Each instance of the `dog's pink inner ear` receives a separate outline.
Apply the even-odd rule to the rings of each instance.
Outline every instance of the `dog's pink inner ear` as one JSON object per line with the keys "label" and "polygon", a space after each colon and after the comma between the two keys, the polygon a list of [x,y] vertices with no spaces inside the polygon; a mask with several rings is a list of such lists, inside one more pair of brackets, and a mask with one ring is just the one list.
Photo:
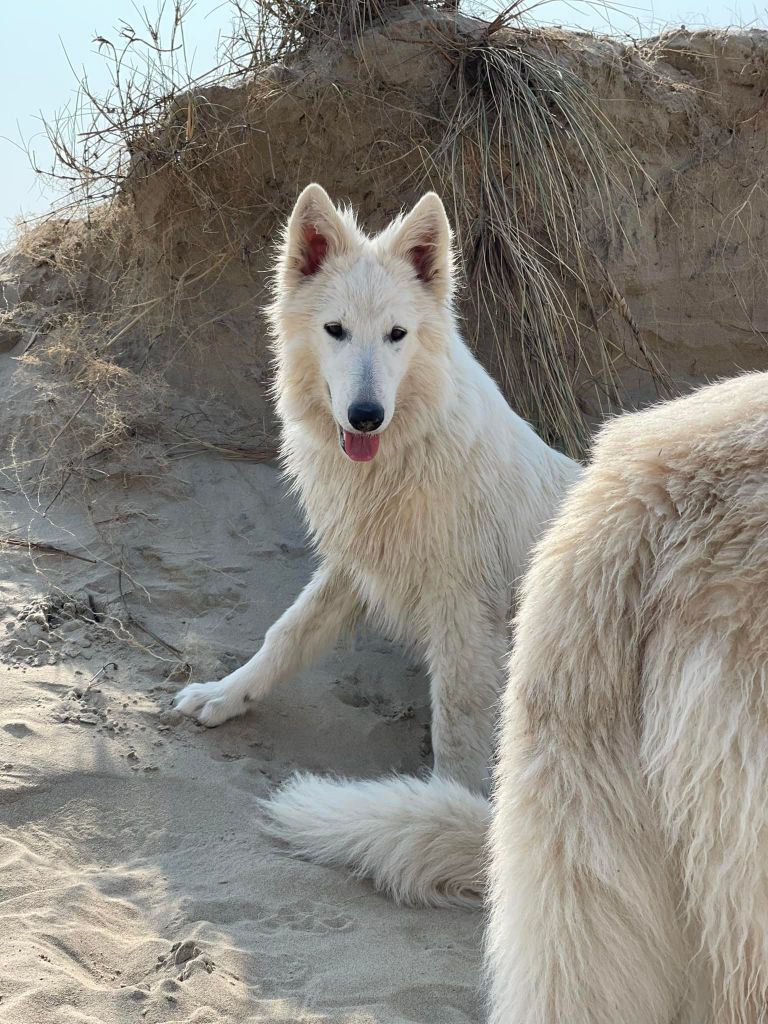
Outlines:
{"label": "dog's pink inner ear", "polygon": [[303,227],[303,235],[302,262],[300,267],[301,273],[305,276],[311,276],[318,272],[327,255],[328,247],[328,240],[317,229],[314,225],[308,224]]}
{"label": "dog's pink inner ear", "polygon": [[434,262],[434,247],[429,244],[421,244],[411,248],[408,253],[408,257],[414,268],[419,279],[425,282],[431,281],[434,276],[435,271]]}

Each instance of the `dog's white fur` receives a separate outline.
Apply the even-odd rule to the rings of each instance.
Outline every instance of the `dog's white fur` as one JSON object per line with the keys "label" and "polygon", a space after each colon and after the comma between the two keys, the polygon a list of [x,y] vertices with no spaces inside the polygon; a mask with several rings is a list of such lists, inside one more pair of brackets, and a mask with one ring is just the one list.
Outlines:
{"label": "dog's white fur", "polygon": [[492,832],[490,957],[493,1024],[671,1024],[758,1024],[768,1017],[768,374],[755,374],[699,391],[693,396],[615,421],[599,437],[593,464],[568,497],[556,524],[541,543],[524,586],[504,710]]}
{"label": "dog's white fur", "polygon": [[[188,685],[177,696],[177,708],[213,726],[243,712],[274,684],[311,662],[364,613],[393,637],[418,647],[430,671],[435,774],[482,792],[487,786],[497,697],[503,682],[513,588],[526,567],[530,550],[580,468],[550,448],[508,406],[501,393],[461,340],[453,310],[453,257],[449,224],[441,200],[431,193],[375,238],[366,237],[349,211],[337,211],[320,185],[309,185],[299,197],[287,227],[277,269],[275,299],[269,311],[277,369],[275,389],[283,431],[283,455],[321,558],[319,570],[296,602],[269,630],[259,653],[220,682]],[[384,409],[379,452],[371,462],[351,462],[339,446],[339,430],[352,430],[346,410],[358,398],[377,401]],[[341,323],[345,337],[332,339],[323,326]],[[408,332],[397,344],[388,339],[395,325]]]}

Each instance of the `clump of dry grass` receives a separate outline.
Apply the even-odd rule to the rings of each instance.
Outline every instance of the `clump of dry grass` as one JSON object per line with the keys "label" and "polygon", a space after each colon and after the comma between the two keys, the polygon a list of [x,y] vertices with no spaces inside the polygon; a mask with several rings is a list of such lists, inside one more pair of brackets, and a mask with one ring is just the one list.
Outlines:
{"label": "clump of dry grass", "polygon": [[[232,0],[236,16],[228,42],[227,51],[234,65],[252,72],[275,62],[294,58],[303,53],[320,38],[356,39],[371,26],[383,23],[397,8],[413,8],[413,0],[254,0]],[[418,0],[421,8],[458,9],[460,0]]]}
{"label": "clump of dry grass", "polygon": [[31,158],[37,172],[58,186],[64,197],[57,205],[58,211],[78,213],[96,203],[115,198],[119,193],[134,159],[143,154],[150,154],[157,159],[174,159],[174,152],[162,153],[158,147],[158,129],[181,92],[201,88],[227,74],[223,64],[194,79],[189,69],[184,34],[184,18],[190,7],[190,0],[174,0],[172,6],[163,2],[154,20],[144,10],[136,24],[121,21],[113,37],[97,36],[93,39],[109,73],[110,83],[105,92],[95,92],[86,73],[79,79],[75,100],[43,124],[53,159],[50,168],[39,167],[33,153]]}
{"label": "clump of dry grass", "polygon": [[[632,170],[638,170],[633,157],[580,78],[550,48],[545,37],[523,41],[504,30],[500,19],[483,38],[453,47],[455,98],[444,111],[445,129],[438,151],[446,170],[445,181],[452,184],[456,222],[476,307],[484,316],[484,329],[490,332],[501,375],[522,414],[533,421],[549,440],[575,456],[583,454],[590,435],[578,405],[574,382],[585,367],[579,335],[588,325],[578,323],[578,301],[590,309],[599,363],[597,394],[607,399],[608,408],[618,404],[618,379],[613,367],[618,348],[597,328],[592,296],[604,272],[588,238],[596,226],[608,236],[623,229],[614,212],[617,194],[631,201]],[[645,350],[640,355],[659,388],[672,388],[661,367]]]}

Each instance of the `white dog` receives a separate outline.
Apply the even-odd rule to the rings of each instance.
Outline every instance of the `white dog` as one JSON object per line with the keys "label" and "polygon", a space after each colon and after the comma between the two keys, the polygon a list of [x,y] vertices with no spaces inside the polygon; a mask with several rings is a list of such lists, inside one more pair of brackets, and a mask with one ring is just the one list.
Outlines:
{"label": "white dog", "polygon": [[372,239],[360,231],[351,212],[337,210],[321,186],[309,185],[299,197],[286,229],[278,264],[274,301],[269,310],[277,368],[275,390],[283,431],[283,455],[321,559],[319,570],[293,606],[271,627],[258,654],[220,682],[188,685],[177,696],[177,708],[213,726],[245,711],[277,682],[314,660],[364,613],[393,638],[415,645],[425,658],[431,677],[432,737],[436,774],[480,792],[487,788],[497,697],[502,686],[514,587],[527,565],[530,550],[580,470],[574,462],[549,448],[512,410],[461,339],[454,314],[451,232],[440,198],[427,193],[409,214]]}
{"label": "white dog", "polygon": [[493,1024],[759,1024],[768,1020],[768,374],[754,374],[702,390],[693,396],[620,419],[602,431],[591,468],[567,498],[557,523],[541,544],[524,587],[503,717],[492,841],[490,952]]}

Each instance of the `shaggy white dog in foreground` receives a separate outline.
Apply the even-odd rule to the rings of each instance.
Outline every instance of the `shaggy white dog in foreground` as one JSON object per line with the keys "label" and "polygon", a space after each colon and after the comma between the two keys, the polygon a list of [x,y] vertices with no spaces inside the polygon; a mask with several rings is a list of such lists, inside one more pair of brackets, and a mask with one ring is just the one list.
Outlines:
{"label": "shaggy white dog in foreground", "polygon": [[493,1024],[755,1024],[768,1020],[768,374],[756,374],[704,389],[690,397],[612,422],[599,437],[592,466],[569,496],[556,523],[540,546],[524,585],[503,715],[491,842],[491,920],[488,940]]}
{"label": "shaggy white dog in foreground", "polygon": [[[504,705],[490,842],[490,920],[487,944],[492,1024],[763,1024],[768,1013],[768,374],[755,374],[703,389],[692,396],[611,422],[597,440],[593,464],[566,499],[558,519],[541,543],[525,581]],[[354,783],[298,777],[266,804],[272,830],[304,855],[329,863],[346,863],[405,903],[467,902],[480,894],[489,805],[452,782],[399,779]]]}
{"label": "shaggy white dog in foreground", "polygon": [[363,614],[422,653],[430,672],[435,773],[443,778],[457,780],[476,792],[487,790],[498,696],[503,686],[514,587],[527,565],[532,546],[554,514],[567,487],[581,472],[575,463],[549,448],[512,410],[461,339],[454,313],[451,232],[443,206],[436,194],[426,194],[411,212],[371,239],[361,231],[350,211],[337,211],[320,185],[309,185],[299,197],[283,237],[269,317],[275,342],[277,407],[283,426],[283,458],[306,515],[322,564],[294,605],[271,627],[258,654],[220,682],[188,685],[177,696],[178,709],[214,726],[252,707],[271,687],[313,661]]}

